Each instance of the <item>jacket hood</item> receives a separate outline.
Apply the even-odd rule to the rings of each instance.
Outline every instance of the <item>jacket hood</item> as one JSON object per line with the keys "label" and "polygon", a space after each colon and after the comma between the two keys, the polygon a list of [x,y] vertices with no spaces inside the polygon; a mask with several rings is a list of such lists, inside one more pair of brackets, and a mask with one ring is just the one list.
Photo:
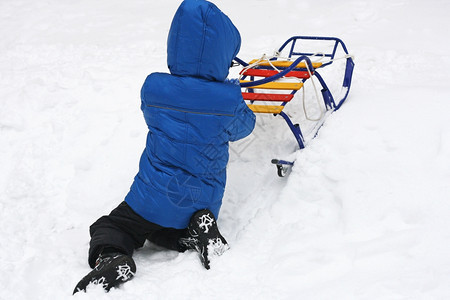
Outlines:
{"label": "jacket hood", "polygon": [[232,61],[239,51],[241,42],[240,34],[229,18],[223,13],[213,4],[204,0],[185,0],[180,5],[173,19],[169,33],[167,50],[168,54],[168,67],[172,75],[199,77],[209,80],[224,81],[228,75],[229,69]]}

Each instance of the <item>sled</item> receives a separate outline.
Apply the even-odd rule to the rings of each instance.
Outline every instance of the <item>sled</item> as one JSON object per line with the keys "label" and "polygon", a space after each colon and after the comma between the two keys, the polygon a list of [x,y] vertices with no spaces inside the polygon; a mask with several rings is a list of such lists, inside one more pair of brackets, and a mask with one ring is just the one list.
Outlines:
{"label": "sled", "polygon": [[[320,85],[320,97],[323,102],[323,113],[315,126],[313,136],[315,136],[327,117],[333,112],[339,109],[348,97],[351,83],[354,65],[353,58],[349,54],[343,41],[338,38],[332,37],[296,36],[290,38],[276,51],[274,55],[269,57],[265,55],[258,59],[253,59],[247,63],[237,57],[233,60],[243,68],[240,72],[240,83],[242,90],[242,95],[248,106],[255,113],[270,114],[283,117],[295,138],[300,149],[305,148],[306,141],[299,123],[294,124],[288,114],[283,111],[288,104],[292,101],[296,93],[302,89],[307,80],[311,80],[317,95],[318,94],[313,78],[317,79]],[[338,59],[346,59],[340,96],[332,94],[325,81],[319,72],[331,65]],[[295,162],[281,159],[273,159],[272,163],[276,165],[278,174],[281,178],[287,174]],[[317,43],[318,41],[327,44],[328,51],[315,53],[299,48],[306,44],[312,42]],[[337,57],[337,52],[343,53],[343,57]],[[282,57],[283,51],[287,52],[287,56]]]}

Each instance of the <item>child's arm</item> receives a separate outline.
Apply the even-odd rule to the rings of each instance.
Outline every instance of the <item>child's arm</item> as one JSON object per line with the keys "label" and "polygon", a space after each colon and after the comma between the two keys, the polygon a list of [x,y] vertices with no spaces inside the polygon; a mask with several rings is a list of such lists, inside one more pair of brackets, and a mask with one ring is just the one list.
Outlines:
{"label": "child's arm", "polygon": [[253,130],[255,125],[255,120],[256,118],[253,112],[249,109],[247,105],[241,96],[242,101],[238,105],[235,112],[233,120],[229,123],[228,132],[230,135],[230,141],[236,141],[245,137],[250,134]]}

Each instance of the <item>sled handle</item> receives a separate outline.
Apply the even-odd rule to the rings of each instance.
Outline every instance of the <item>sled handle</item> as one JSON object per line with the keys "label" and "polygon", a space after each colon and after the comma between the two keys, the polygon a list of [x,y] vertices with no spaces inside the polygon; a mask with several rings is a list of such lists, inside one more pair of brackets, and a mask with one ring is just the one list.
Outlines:
{"label": "sled handle", "polygon": [[[284,76],[296,67],[301,61],[305,60],[308,66],[309,70],[314,70],[313,66],[310,59],[306,56],[300,56],[288,67],[279,73],[270,77],[265,78],[260,80],[254,81],[247,83],[240,83],[241,87],[245,88],[246,87],[250,87],[258,85],[260,85],[274,81]],[[245,67],[249,65],[237,57],[236,56],[234,60],[238,62]]]}

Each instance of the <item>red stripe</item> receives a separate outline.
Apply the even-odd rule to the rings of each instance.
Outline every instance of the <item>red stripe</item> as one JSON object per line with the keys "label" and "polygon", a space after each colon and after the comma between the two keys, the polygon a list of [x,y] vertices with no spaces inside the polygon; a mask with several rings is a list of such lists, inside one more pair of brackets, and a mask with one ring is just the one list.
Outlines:
{"label": "red stripe", "polygon": [[255,93],[251,93],[243,92],[242,94],[244,99],[246,100],[259,101],[275,101],[288,102],[292,99],[294,95],[290,94],[273,94]]}
{"label": "red stripe", "polygon": [[[275,70],[257,69],[248,69],[241,75],[252,76],[265,77],[269,77],[280,73]],[[310,77],[308,72],[306,71],[291,71],[284,76],[286,77],[292,77],[303,78],[305,79]]]}

